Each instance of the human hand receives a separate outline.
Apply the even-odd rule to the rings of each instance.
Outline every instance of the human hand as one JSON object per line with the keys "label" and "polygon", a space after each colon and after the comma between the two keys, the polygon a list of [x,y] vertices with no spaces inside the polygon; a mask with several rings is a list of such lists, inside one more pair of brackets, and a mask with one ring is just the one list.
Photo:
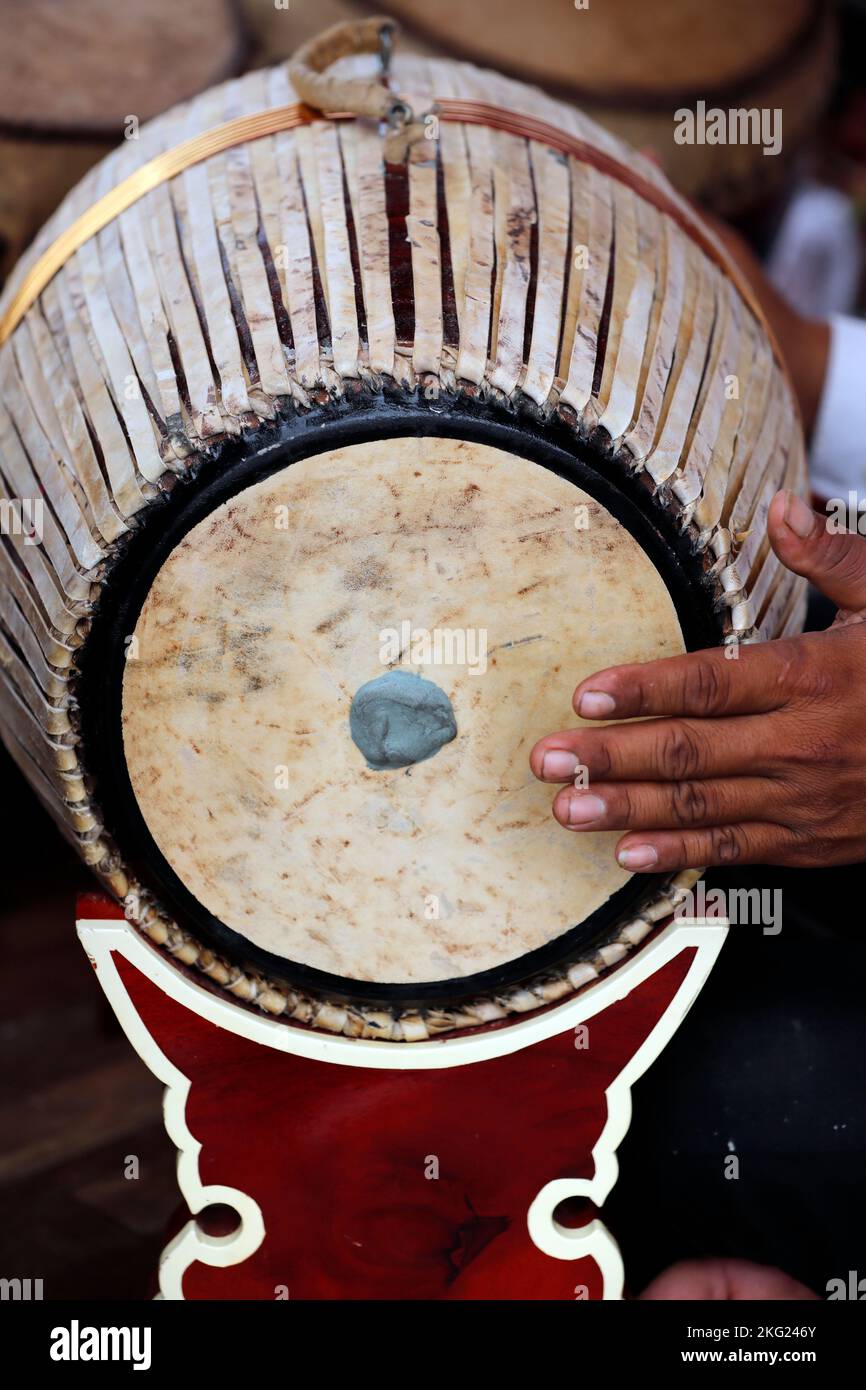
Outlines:
{"label": "human hand", "polygon": [[583,719],[642,720],[594,728],[583,727],[548,735],[534,746],[529,762],[537,778],[552,783],[573,782],[577,767],[587,768],[588,787],[560,790],[552,805],[555,819],[572,831],[624,830],[616,851],[618,862],[630,872],[656,873],[740,862],[813,867],[855,862],[866,856],[866,537],[828,531],[826,521],[791,493],[778,493],[771,504],[767,526],[774,551],[788,568],[811,579],[840,609],[828,631],[740,647],[734,661],[720,647],[652,662],[608,668],[580,682],[572,701]]}

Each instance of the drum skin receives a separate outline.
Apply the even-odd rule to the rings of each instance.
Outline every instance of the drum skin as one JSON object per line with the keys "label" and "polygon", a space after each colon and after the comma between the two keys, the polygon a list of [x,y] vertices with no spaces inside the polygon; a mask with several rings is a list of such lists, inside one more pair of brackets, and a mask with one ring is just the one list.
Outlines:
{"label": "drum skin", "polygon": [[[724,641],[732,646],[799,630],[806,586],[780,568],[766,541],[765,514],[776,489],[805,487],[803,442],[790,386],[762,321],[713,238],[653,167],[571,107],[467,64],[396,57],[390,84],[430,119],[402,162],[384,163],[381,133],[371,122],[298,117],[294,128],[232,145],[148,190],[69,256],[17,321],[0,349],[0,483],[7,498],[44,500],[38,543],[17,528],[0,537],[0,713],[5,744],[65,833],[150,939],[236,997],[291,1022],[397,1043],[497,1022],[544,1006],[586,985],[646,937],[693,878],[626,882],[603,863],[601,837],[579,853],[564,834],[551,856],[576,855],[544,909],[542,838],[555,834],[523,756],[537,737],[566,722],[575,680],[600,665]],[[501,743],[493,697],[477,719],[468,714],[473,678],[465,669],[439,672],[465,736],[413,771],[429,790],[431,858],[403,857],[415,913],[449,867],[448,902],[461,893],[485,920],[413,947],[390,885],[370,886],[388,861],[372,802],[390,831],[401,822],[394,775],[367,771],[347,735],[350,697],[377,669],[371,636],[397,618],[443,625],[461,593],[463,625],[491,630],[504,645],[547,633],[499,671],[516,814],[501,816],[502,792],[479,776],[462,786],[475,809],[449,801],[443,770]],[[284,67],[221,86],[151,122],[72,191],[13,275],[0,306],[6,312],[37,258],[101,196],[156,155],[233,119],[295,102]],[[285,761],[305,787],[281,841],[266,780]],[[440,529],[426,562],[443,581],[443,603],[422,605],[418,545],[426,524]],[[454,837],[479,827],[480,905],[453,854]],[[276,629],[319,669],[300,675],[280,644],[250,647],[270,608]],[[347,817],[346,876],[327,911],[339,804]],[[303,719],[325,709],[317,786]],[[284,502],[292,550],[255,529]],[[472,491],[473,542],[454,526],[458,499]],[[546,508],[550,566],[530,556]],[[317,641],[336,614],[349,646]],[[347,561],[330,568],[325,547],[340,531]],[[375,76],[374,59],[343,61],[345,74]],[[515,837],[515,870],[503,875],[503,833]],[[254,724],[284,723],[286,738],[252,737]],[[275,871],[292,876],[292,902],[279,904]],[[206,776],[194,771],[200,733],[211,753]],[[575,509],[587,506],[591,525],[582,550]],[[496,936],[497,920],[515,931],[512,947]],[[491,908],[494,881],[503,890],[502,916]],[[342,804],[327,780],[346,781]],[[222,523],[234,507],[235,538]],[[598,608],[581,624],[580,603]]]}

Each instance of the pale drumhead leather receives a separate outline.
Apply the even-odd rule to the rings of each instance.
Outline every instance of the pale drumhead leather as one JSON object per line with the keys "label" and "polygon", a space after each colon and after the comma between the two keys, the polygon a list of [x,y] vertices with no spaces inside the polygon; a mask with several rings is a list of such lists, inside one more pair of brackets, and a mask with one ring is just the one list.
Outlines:
{"label": "pale drumhead leather", "polygon": [[[407,437],[340,447],[302,460],[241,491],[189,531],[164,563],[143,605],[123,681],[123,740],[132,788],[155,844],[183,883],[210,913],[258,947],[316,970],[357,980],[402,984],[460,978],[499,966],[547,944],[590,915],[627,881],[612,856],[617,834],[573,835],[558,827],[549,813],[554,789],[536,783],[527,754],[539,736],[575,724],[570,696],[581,677],[611,663],[670,655],[685,649],[678,619],[664,582],[637,541],[600,503],[549,469],[481,442]],[[486,668],[431,663],[402,666],[436,682],[452,700],[459,734],[429,761],[393,771],[370,771],[349,736],[349,705],[359,686],[383,673],[380,633],[408,621],[413,631],[460,630],[486,641]]]}

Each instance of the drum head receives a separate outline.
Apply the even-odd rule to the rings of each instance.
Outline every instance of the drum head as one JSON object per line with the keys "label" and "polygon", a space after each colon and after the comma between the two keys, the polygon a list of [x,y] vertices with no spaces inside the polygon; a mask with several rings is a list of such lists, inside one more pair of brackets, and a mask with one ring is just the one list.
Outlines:
{"label": "drum head", "polygon": [[[193,496],[180,488],[145,552],[133,545],[115,589],[115,612],[101,615],[103,670],[100,723],[91,741],[104,747],[99,794],[124,853],[184,924],[231,955],[292,983],[312,984],[351,999],[429,1003],[512,982],[604,933],[648,884],[644,876],[631,882],[613,858],[618,833],[569,835],[551,817],[552,788],[537,783],[527,755],[539,736],[575,725],[572,692],[583,676],[613,663],[669,656],[715,636],[696,621],[677,546],[654,530],[636,505],[585,463],[524,431],[458,416],[417,420],[401,412],[366,428],[327,425],[314,453],[296,440],[220,470]],[[417,697],[405,718],[424,721],[451,712],[454,724],[421,761],[375,768],[353,738],[349,716],[357,691],[389,673],[379,714],[394,735],[390,687]]]}

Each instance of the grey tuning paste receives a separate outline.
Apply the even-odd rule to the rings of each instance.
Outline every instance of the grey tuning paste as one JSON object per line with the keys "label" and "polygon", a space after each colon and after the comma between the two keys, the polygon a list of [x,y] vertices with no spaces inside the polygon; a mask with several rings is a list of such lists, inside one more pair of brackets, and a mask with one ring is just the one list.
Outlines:
{"label": "grey tuning paste", "polygon": [[372,769],[383,770],[409,766],[430,758],[457,735],[457,727],[450,699],[435,683],[416,674],[401,670],[392,670],[362,685],[353,698],[350,713],[350,729],[352,738]]}

